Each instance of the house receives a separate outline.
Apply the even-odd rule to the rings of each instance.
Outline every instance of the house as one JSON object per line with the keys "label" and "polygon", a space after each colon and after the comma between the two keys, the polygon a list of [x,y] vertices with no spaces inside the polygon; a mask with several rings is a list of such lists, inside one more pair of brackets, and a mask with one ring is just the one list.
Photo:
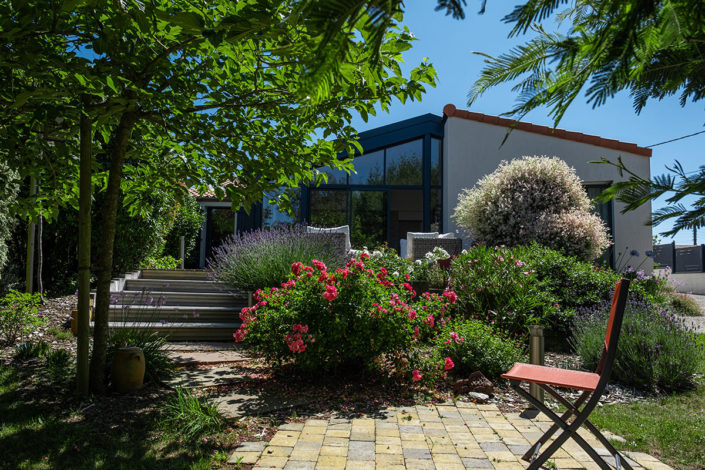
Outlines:
{"label": "house", "polygon": [[[651,150],[630,143],[522,122],[516,124],[503,145],[507,132],[514,124],[512,120],[461,110],[450,104],[444,107],[442,116],[427,114],[360,133],[360,143],[366,152],[355,158],[355,174],[328,168],[318,169],[328,174],[328,182],[319,187],[300,187],[296,215],[291,217],[265,201],[246,214],[242,209],[233,215],[229,202],[218,202],[212,194],[201,195],[199,201],[208,216],[201,235],[200,256],[202,267],[211,248],[229,233],[282,223],[303,222],[319,226],[350,225],[353,247],[372,246],[385,242],[397,249],[408,231],[458,232],[459,237],[465,236],[451,217],[461,191],[474,185],[481,177],[494,171],[502,161],[528,155],[559,156],[577,171],[590,197],[594,197],[613,182],[623,179],[613,166],[588,163],[605,157],[614,161],[621,156],[628,168],[645,178],[649,178]],[[634,211],[621,215],[622,203],[611,201],[596,208],[610,230],[614,241],[614,248],[603,260],[613,265],[616,253],[628,248],[642,251],[652,249],[651,227],[646,225],[651,213],[650,203]]]}

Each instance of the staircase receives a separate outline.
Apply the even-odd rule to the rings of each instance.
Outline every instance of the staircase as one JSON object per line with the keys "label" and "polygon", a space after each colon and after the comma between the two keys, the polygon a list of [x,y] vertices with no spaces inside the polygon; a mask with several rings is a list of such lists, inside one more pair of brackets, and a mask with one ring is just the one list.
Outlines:
{"label": "staircase", "polygon": [[209,280],[204,270],[143,270],[114,283],[111,295],[109,326],[112,331],[124,328],[135,329],[147,329],[168,337],[169,341],[225,341],[233,339],[233,335],[240,325],[239,314],[241,308],[247,306],[247,294],[243,292],[234,292],[225,285]]}

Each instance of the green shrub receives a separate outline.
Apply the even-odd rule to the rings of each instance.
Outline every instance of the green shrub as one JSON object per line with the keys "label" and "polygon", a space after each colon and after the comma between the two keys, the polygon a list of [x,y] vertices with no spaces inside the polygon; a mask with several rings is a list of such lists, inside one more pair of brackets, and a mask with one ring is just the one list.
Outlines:
{"label": "green shrub", "polygon": [[58,340],[68,340],[74,337],[73,336],[72,332],[64,329],[58,326],[53,326],[47,329],[47,334],[54,336]]}
{"label": "green shrub", "polygon": [[383,354],[401,353],[432,333],[444,321],[455,299],[455,293],[447,292],[442,296],[428,294],[417,296],[408,283],[395,283],[387,278],[386,270],[380,269],[376,271],[366,266],[369,256],[363,253],[359,259],[353,259],[344,267],[330,274],[322,262],[314,260],[314,267],[296,263],[292,266],[293,277],[280,287],[256,293],[257,304],[252,308],[243,309],[240,316],[243,323],[235,335],[236,341],[244,341],[268,359],[278,363],[291,360],[294,365],[307,372],[319,372],[372,366],[374,361]]}
{"label": "green shrub", "polygon": [[22,360],[31,359],[45,356],[50,350],[50,346],[45,341],[41,340],[36,342],[32,341],[23,342],[15,347],[14,355],[15,359]]}
{"label": "green shrub", "polygon": [[175,372],[176,366],[174,361],[170,356],[166,348],[167,340],[153,331],[124,328],[111,332],[109,339],[107,354],[108,371],[110,369],[116,349],[126,347],[139,347],[143,352],[145,359],[145,377],[151,380],[157,381],[170,376]]}
{"label": "green shrub", "polygon": [[453,320],[444,326],[439,333],[434,346],[436,356],[443,358],[450,357],[454,363],[453,373],[457,375],[466,375],[479,370],[487,377],[494,378],[509,370],[515,362],[522,362],[525,358],[522,344],[512,340],[483,322],[475,320]]}
{"label": "green shrub", "polygon": [[50,380],[55,383],[58,382],[66,382],[74,378],[72,371],[73,361],[73,356],[67,350],[61,349],[57,349],[49,352],[45,358],[45,368]]}
{"label": "green shrub", "polygon": [[178,204],[178,208],[173,225],[165,238],[164,244],[163,255],[178,258],[180,257],[180,237],[184,235],[185,251],[185,266],[190,267],[197,267],[200,251],[196,246],[201,226],[205,219],[205,215],[202,211],[196,199],[196,198],[188,196],[185,200]]}
{"label": "green shrub", "polygon": [[162,420],[162,424],[169,432],[182,437],[187,441],[222,430],[225,424],[225,419],[218,409],[217,404],[211,402],[205,398],[200,398],[194,395],[190,390],[178,387],[175,394],[170,397],[165,408],[165,415]]}
{"label": "green shrub", "polygon": [[591,211],[591,202],[576,173],[563,161],[556,157],[524,157],[508,162],[502,162],[496,171],[482,178],[472,189],[463,191],[453,215],[459,226],[464,228],[479,241],[489,245],[517,246],[534,241],[566,254],[576,256],[582,260],[589,261],[599,257],[610,244],[606,228],[599,216]]}
{"label": "green shrub", "polygon": [[547,327],[554,327],[558,320],[554,298],[540,286],[536,272],[517,256],[522,252],[513,249],[476,246],[454,259],[451,265],[450,276],[450,288],[458,294],[458,311],[466,317],[484,320],[497,329],[515,336],[524,336],[527,332],[527,327],[532,324],[541,324]]}
{"label": "green shrub", "polygon": [[677,314],[684,316],[702,316],[703,313],[698,303],[689,295],[675,292],[667,292],[665,295],[667,299],[667,305]]}
{"label": "green shrub", "polygon": [[181,259],[176,259],[171,256],[163,256],[161,257],[149,257],[143,261],[141,267],[147,269],[175,269],[179,268],[181,263]]}
{"label": "green shrub", "polygon": [[[647,390],[656,388],[668,392],[680,390],[692,386],[694,375],[703,360],[703,347],[697,343],[695,335],[676,317],[666,310],[658,308],[645,302],[630,301],[625,312],[616,358],[612,373],[612,378],[623,383]],[[589,370],[595,370],[601,358],[610,304],[605,305],[583,312],[577,316],[574,324],[572,342],[576,353],[580,356],[582,365]]]}
{"label": "green shrub", "polygon": [[214,278],[235,288],[247,291],[278,286],[287,280],[292,263],[301,262],[308,264],[317,259],[332,267],[339,267],[346,261],[334,238],[325,232],[310,236],[306,232],[306,226],[297,225],[295,226],[283,226],[267,229],[260,229],[245,233],[238,233],[215,250],[209,265]]}
{"label": "green shrub", "polygon": [[0,339],[7,344],[14,344],[18,339],[22,340],[25,336],[33,331],[38,327],[46,323],[46,319],[36,317],[37,312],[37,308],[40,302],[40,297],[38,293],[32,294],[19,292],[15,290],[11,290],[4,298],[0,299]]}

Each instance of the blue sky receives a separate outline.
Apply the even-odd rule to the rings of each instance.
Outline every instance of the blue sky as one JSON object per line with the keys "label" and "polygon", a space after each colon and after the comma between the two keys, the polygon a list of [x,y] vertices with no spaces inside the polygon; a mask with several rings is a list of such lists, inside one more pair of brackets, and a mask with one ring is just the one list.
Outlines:
{"label": "blue sky", "polygon": [[[515,98],[509,86],[498,88],[487,93],[469,109],[467,105],[467,94],[482,68],[482,57],[471,53],[477,51],[497,55],[524,41],[525,37],[507,39],[510,27],[500,20],[515,2],[488,2],[486,14],[478,16],[479,3],[470,0],[465,20],[456,20],[434,11],[435,2],[408,2],[404,22],[418,39],[411,50],[405,54],[405,61],[410,66],[416,65],[425,57],[429,58],[438,73],[438,86],[428,90],[422,101],[404,104],[394,103],[389,114],[380,112],[366,123],[358,119],[354,124],[361,131],[427,113],[442,114],[443,105],[451,103],[459,108],[494,115],[498,115],[511,109]],[[606,105],[593,109],[581,98],[577,99],[559,124],[559,128],[635,143],[641,146],[646,146],[703,130],[703,105],[698,103],[680,107],[677,97],[650,102],[640,115],[634,113],[630,97],[625,92],[609,101]],[[653,148],[651,163],[652,175],[664,173],[667,165],[678,159],[687,170],[694,170],[704,164],[705,134]],[[531,123],[553,126],[547,110],[535,110],[523,120]],[[677,244],[692,244],[692,232],[682,232],[674,237]],[[705,231],[698,231],[698,243],[705,243]],[[654,228],[655,235],[668,227],[664,224]],[[657,200],[653,207],[663,206],[664,202]],[[553,23],[544,23],[547,29],[552,28]]]}

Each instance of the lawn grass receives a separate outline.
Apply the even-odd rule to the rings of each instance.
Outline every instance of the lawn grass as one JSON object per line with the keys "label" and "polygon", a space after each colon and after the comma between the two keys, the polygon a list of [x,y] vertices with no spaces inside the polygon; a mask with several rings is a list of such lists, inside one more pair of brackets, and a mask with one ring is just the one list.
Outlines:
{"label": "lawn grass", "polygon": [[[590,419],[597,425],[607,429],[626,439],[627,443],[615,443],[616,447],[621,450],[646,452],[677,468],[688,469],[705,469],[705,378],[700,377],[695,390],[638,403],[609,405],[596,409]],[[698,335],[698,343],[705,348],[705,335]],[[702,360],[699,372],[705,375],[705,360]]]}
{"label": "lawn grass", "polygon": [[49,468],[76,469],[101,468],[122,469],[210,469],[222,465],[231,448],[242,439],[235,423],[224,431],[188,441],[168,430],[163,423],[163,404],[167,399],[168,393],[148,387],[136,396],[110,396],[93,399],[92,403],[80,403],[72,397],[70,384],[61,388],[37,382],[38,374],[30,368],[0,366],[0,469],[45,469]]}

